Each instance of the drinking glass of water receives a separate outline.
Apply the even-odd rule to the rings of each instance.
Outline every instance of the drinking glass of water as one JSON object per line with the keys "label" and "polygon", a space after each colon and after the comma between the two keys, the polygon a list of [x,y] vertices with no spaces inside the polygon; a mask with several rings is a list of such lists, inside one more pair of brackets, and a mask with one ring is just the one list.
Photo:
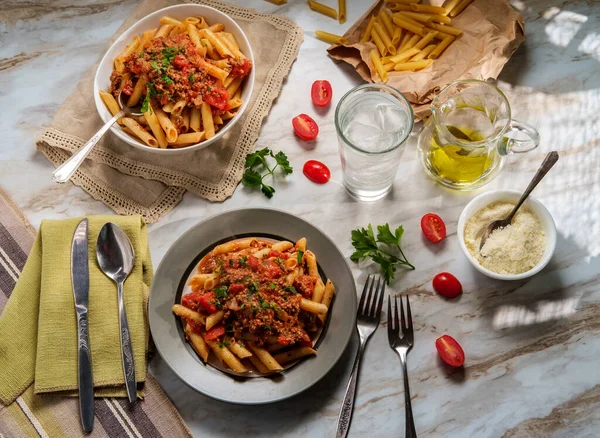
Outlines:
{"label": "drinking glass of water", "polygon": [[335,120],[343,171],[344,185],[350,195],[362,201],[375,201],[383,198],[389,193],[403,153],[405,143],[414,125],[414,117],[410,102],[397,90],[384,84],[365,84],[351,90],[343,96],[336,108]]}

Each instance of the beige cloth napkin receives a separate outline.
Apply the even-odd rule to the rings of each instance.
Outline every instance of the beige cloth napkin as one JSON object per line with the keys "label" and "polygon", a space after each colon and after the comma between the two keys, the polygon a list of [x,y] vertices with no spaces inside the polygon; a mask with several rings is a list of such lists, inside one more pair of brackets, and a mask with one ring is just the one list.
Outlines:
{"label": "beige cloth napkin", "polygon": [[[155,222],[179,203],[186,190],[212,201],[222,201],[232,195],[242,176],[246,154],[251,152],[259,134],[260,128],[282,86],[298,53],[303,37],[303,30],[289,19],[275,15],[260,14],[252,10],[226,4],[218,0],[199,0],[194,2],[217,8],[236,20],[249,39],[255,58],[256,77],[253,95],[245,113],[233,128],[218,142],[202,150],[167,158],[131,147],[109,132],[90,154],[89,158],[73,177],[73,182],[120,214],[130,215],[139,214],[148,222]],[[56,167],[87,141],[102,125],[93,101],[93,78],[97,65],[87,72],[74,91],[60,108],[54,119],[37,142],[37,147]],[[144,0],[111,39],[110,44],[136,21],[154,11],[180,2],[173,0]]]}

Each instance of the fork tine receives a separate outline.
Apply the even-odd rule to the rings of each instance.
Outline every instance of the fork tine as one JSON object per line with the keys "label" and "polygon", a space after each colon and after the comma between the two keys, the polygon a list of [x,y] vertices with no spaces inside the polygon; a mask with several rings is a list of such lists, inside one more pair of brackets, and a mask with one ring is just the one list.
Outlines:
{"label": "fork tine", "polygon": [[385,281],[383,281],[382,284],[381,294],[379,298],[379,302],[377,307],[375,316],[379,321],[380,317],[382,308],[382,305],[385,293]]}
{"label": "fork tine", "polygon": [[407,315],[407,329],[412,329],[412,318],[411,311],[408,294],[406,297]]}
{"label": "fork tine", "polygon": [[369,275],[365,283],[361,296],[358,308],[358,313],[361,314],[363,313],[363,306],[367,292],[368,285],[371,278],[371,275]]}
{"label": "fork tine", "polygon": [[366,299],[364,308],[362,310],[362,314],[364,315],[368,315],[370,310],[370,304],[372,300],[372,296],[375,282],[375,277],[373,277],[370,285],[368,294]]}
{"label": "fork tine", "polygon": [[403,332],[402,330],[403,328],[400,322],[398,314],[398,305],[397,296],[394,296],[394,304],[395,306],[394,317],[396,328],[396,335],[398,335],[398,333],[402,334]]}
{"label": "fork tine", "polygon": [[373,294],[372,301],[370,304],[367,315],[370,317],[375,317],[375,314],[379,297],[380,289],[380,283],[381,279],[382,278],[378,277],[376,286]]}
{"label": "fork tine", "polygon": [[388,294],[387,320],[388,335],[388,339],[393,339],[394,333],[394,328],[393,326],[392,313],[391,298]]}
{"label": "fork tine", "polygon": [[401,324],[401,328],[403,332],[403,334],[406,330],[406,324],[404,311],[404,307],[403,303],[402,296],[400,296],[400,306]]}

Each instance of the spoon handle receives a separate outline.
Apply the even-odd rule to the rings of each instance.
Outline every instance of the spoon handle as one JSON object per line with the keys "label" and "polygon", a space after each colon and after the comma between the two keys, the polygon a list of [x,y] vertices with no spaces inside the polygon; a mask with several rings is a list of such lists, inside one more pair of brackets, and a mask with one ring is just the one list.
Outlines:
{"label": "spoon handle", "polygon": [[554,151],[548,153],[544,161],[533,178],[521,197],[506,220],[509,224],[511,222],[513,217],[517,211],[530,194],[539,183],[558,160],[559,156],[558,152]]}
{"label": "spoon handle", "polygon": [[136,381],[134,359],[132,346],[124,303],[123,296],[123,281],[117,281],[118,293],[119,323],[120,330],[122,362],[126,387],[129,401],[132,403],[137,399],[136,389],[137,384]]}
{"label": "spoon handle", "polygon": [[60,183],[66,183],[80,166],[96,144],[116,121],[124,115],[124,111],[120,111],[103,126],[97,133],[66,161],[54,171],[52,175],[53,181]]}

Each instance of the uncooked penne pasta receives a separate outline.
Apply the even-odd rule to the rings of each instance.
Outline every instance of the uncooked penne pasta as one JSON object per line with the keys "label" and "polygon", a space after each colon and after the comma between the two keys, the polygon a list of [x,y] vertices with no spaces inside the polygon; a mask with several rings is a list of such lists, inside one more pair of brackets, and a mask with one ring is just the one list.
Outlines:
{"label": "uncooked penne pasta", "polygon": [[324,15],[328,16],[334,19],[337,19],[337,12],[335,9],[313,0],[307,0],[307,1],[309,8]]}
{"label": "uncooked penne pasta", "polygon": [[416,3],[411,3],[410,5],[414,12],[421,12],[433,14],[446,14],[445,8],[441,7],[428,5],[424,5]]}
{"label": "uncooked penne pasta", "polygon": [[434,50],[436,46],[435,44],[431,44],[426,47],[410,59],[410,61],[418,61],[424,59],[426,59],[429,54]]}
{"label": "uncooked penne pasta", "polygon": [[315,32],[315,36],[319,39],[323,41],[327,42],[331,44],[335,44],[340,45],[347,44],[348,42],[347,38],[334,34],[320,30],[316,30]]}
{"label": "uncooked penne pasta", "polygon": [[396,47],[392,43],[390,35],[388,35],[387,31],[381,23],[375,22],[373,26],[375,31],[379,36],[384,44],[388,52],[395,56],[396,53]]}
{"label": "uncooked penne pasta", "polygon": [[432,60],[437,59],[440,55],[454,40],[454,36],[450,35],[446,36],[442,40],[432,52],[428,55],[428,59]]}
{"label": "uncooked penne pasta", "polygon": [[371,33],[372,29],[375,19],[373,15],[370,17],[364,32],[360,40],[360,42],[366,42],[370,40],[371,38]]}
{"label": "uncooked penne pasta", "polygon": [[473,2],[473,0],[462,0],[459,4],[454,7],[448,15],[453,18],[460,14],[467,6]]}
{"label": "uncooked penne pasta", "polygon": [[375,27],[374,26],[371,32],[371,36],[380,54],[380,56],[385,56],[388,52],[387,46],[384,43],[380,36]]}
{"label": "uncooked penne pasta", "polygon": [[429,66],[433,63],[433,59],[424,60],[412,62],[397,63],[394,67],[394,70],[397,71],[419,70]]}
{"label": "uncooked penne pasta", "polygon": [[447,15],[451,12],[453,8],[457,6],[461,1],[462,0],[448,0],[443,6]]}
{"label": "uncooked penne pasta", "polygon": [[459,36],[462,34],[462,30],[461,30],[457,28],[446,25],[443,25],[435,23],[430,23],[426,26],[428,27],[443,33],[455,36]]}
{"label": "uncooked penne pasta", "polygon": [[402,11],[397,13],[397,16],[404,19],[410,23],[420,25],[421,27],[425,24],[433,21],[433,15],[431,14],[420,13],[411,11]]}
{"label": "uncooked penne pasta", "polygon": [[381,8],[378,14],[379,21],[382,23],[388,34],[390,38],[390,40],[393,35],[394,31],[394,26],[392,23],[390,15],[388,15],[388,11],[384,8]]}
{"label": "uncooked penne pasta", "polygon": [[407,21],[405,18],[397,15],[396,15],[392,17],[393,22],[397,25],[409,31],[421,36],[424,36],[423,28]]}
{"label": "uncooked penne pasta", "polygon": [[370,52],[370,58],[382,82],[387,82],[388,78],[387,72],[384,68],[380,58],[376,49],[375,49]]}
{"label": "uncooked penne pasta", "polygon": [[425,36],[420,39],[413,47],[414,47],[420,50],[427,46],[433,39],[435,37],[438,35],[438,31],[431,31]]}
{"label": "uncooked penne pasta", "polygon": [[394,27],[394,32],[392,38],[392,44],[393,44],[398,47],[400,47],[398,45],[402,37],[403,30],[401,27],[395,26]]}

